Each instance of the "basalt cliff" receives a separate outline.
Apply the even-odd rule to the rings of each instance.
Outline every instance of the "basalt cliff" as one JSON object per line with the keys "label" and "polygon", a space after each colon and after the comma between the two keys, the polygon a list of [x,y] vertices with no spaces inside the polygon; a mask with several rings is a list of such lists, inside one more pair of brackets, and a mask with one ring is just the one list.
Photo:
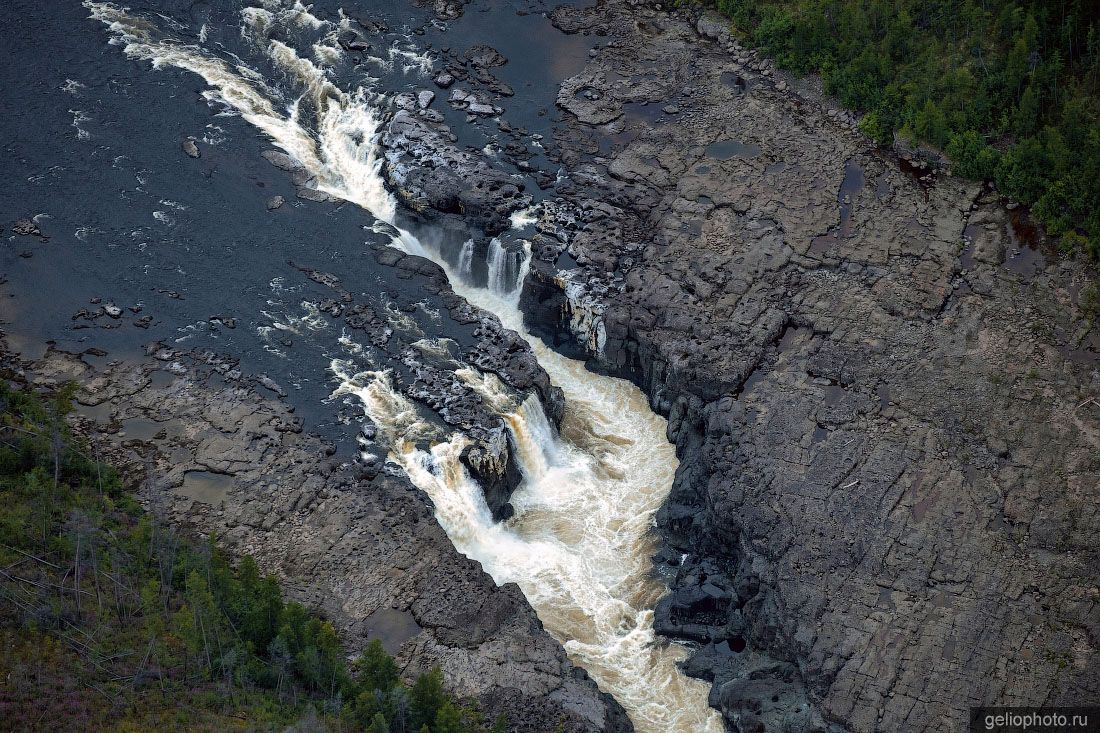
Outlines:
{"label": "basalt cliff", "polygon": [[598,33],[602,43],[583,72],[563,83],[556,102],[566,113],[551,151],[570,172],[542,220],[543,241],[524,293],[525,312],[546,337],[587,356],[592,368],[633,379],[668,421],[682,464],[671,496],[658,519],[673,591],[657,606],[661,631],[699,645],[686,669],[713,682],[710,700],[735,730],[948,731],[964,726],[970,705],[1080,704],[1100,694],[1097,659],[1096,460],[1099,422],[1096,327],[1077,305],[1087,272],[1024,241],[1019,220],[990,189],[946,176],[933,176],[872,147],[811,83],[782,78],[770,62],[739,46],[717,17],[609,3],[590,10],[559,8],[553,16],[563,31]]}

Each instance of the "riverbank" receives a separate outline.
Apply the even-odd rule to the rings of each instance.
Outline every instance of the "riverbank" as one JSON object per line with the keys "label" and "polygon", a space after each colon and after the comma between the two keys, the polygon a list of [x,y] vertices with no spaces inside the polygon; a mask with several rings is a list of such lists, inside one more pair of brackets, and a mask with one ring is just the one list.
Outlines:
{"label": "riverbank", "polygon": [[39,388],[76,382],[74,424],[100,458],[119,467],[126,481],[138,487],[137,496],[159,522],[216,540],[230,557],[254,556],[262,571],[276,574],[290,599],[319,612],[336,626],[351,653],[361,653],[369,639],[380,639],[397,661],[402,677],[413,679],[437,666],[444,670],[448,691],[460,699],[471,699],[490,721],[503,713],[511,730],[539,731],[562,724],[568,731],[628,730],[616,705],[570,664],[514,586],[497,587],[478,566],[455,552],[422,497],[403,475],[369,472],[333,458],[330,444],[303,431],[292,409],[277,398],[263,396],[230,362],[160,347],[145,361],[109,361],[92,367],[79,357],[50,349],[33,364],[6,355],[4,365]]}
{"label": "riverbank", "polygon": [[438,667],[405,685],[379,640],[371,641],[349,668],[348,655],[332,625],[297,603],[287,603],[275,578],[261,574],[252,556],[243,555],[232,565],[216,542],[187,535],[162,515],[143,509],[112,465],[97,460],[98,451],[75,436],[69,423],[77,384],[69,382],[47,392],[30,389],[5,368],[0,388],[0,499],[0,553],[4,568],[0,576],[0,668],[5,682],[0,703],[6,721],[19,720],[22,730],[145,730],[157,727],[198,731],[302,729],[378,733],[403,725],[453,733],[503,733],[507,722],[502,716],[488,729],[480,712],[462,706],[442,692],[443,680]]}
{"label": "riverbank", "polygon": [[[38,63],[23,114],[4,121],[16,155],[8,174],[19,183],[0,194],[4,211],[5,327],[14,350],[7,362],[37,383],[78,380],[82,429],[141,484],[140,499],[175,524],[198,534],[218,536],[231,556],[247,553],[284,582],[289,597],[329,617],[354,652],[378,637],[412,678],[440,663],[451,694],[474,703],[491,719],[503,712],[516,730],[629,731],[622,709],[571,662],[514,585],[497,588],[477,564],[458,554],[436,522],[430,501],[387,461],[388,449],[351,399],[333,395],[332,357],[391,373],[405,396],[415,401],[433,432],[463,431],[477,438],[462,465],[498,493],[500,515],[518,478],[502,418],[454,373],[455,361],[471,363],[516,403],[536,394],[553,420],[556,394],[528,350],[488,314],[472,308],[451,292],[436,265],[386,248],[387,233],[370,231],[372,217],[332,197],[242,118],[227,113],[191,71],[156,70],[110,46],[108,29],[77,4],[48,14],[34,4],[16,4],[2,11],[20,40],[9,48],[13,76],[47,44],[63,49]],[[166,9],[157,27],[139,24],[133,29],[182,46],[232,49],[260,66],[253,44],[240,37],[240,5],[214,3],[192,29],[187,8]],[[380,16],[375,30],[384,55],[416,54],[402,27]],[[315,31],[306,15],[288,6],[280,16],[290,33]],[[60,33],[71,35],[65,43],[42,44]],[[213,63],[203,68],[211,73],[234,68]],[[274,81],[263,93],[283,93]],[[75,127],[70,108],[83,110]],[[396,64],[393,80],[407,73]]]}

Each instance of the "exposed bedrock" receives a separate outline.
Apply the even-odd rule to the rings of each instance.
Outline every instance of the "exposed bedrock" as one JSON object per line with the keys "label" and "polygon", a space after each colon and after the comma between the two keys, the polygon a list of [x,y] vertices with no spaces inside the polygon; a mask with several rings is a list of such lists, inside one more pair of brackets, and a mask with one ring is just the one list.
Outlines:
{"label": "exposed bedrock", "polygon": [[[408,396],[431,411],[426,416],[451,429],[459,429],[472,441],[460,458],[484,490],[487,503],[495,519],[506,519],[514,512],[508,500],[522,478],[499,406],[488,405],[475,389],[454,372],[463,365],[496,376],[510,395],[514,409],[532,392],[538,396],[550,421],[557,426],[564,408],[561,389],[554,387],[528,346],[513,331],[503,328],[496,316],[473,306],[453,292],[442,268],[430,260],[377,243],[370,250],[377,264],[394,270],[398,279],[419,281],[419,287],[447,317],[443,334],[462,335],[460,340],[436,334],[421,315],[425,311],[414,303],[398,304],[380,295],[353,294],[335,275],[296,265],[311,280],[330,289],[333,296],[313,304],[320,317],[342,324],[354,334],[364,333],[370,348],[369,359],[377,369],[391,369],[398,387]],[[444,249],[456,243],[444,241],[450,236],[460,243],[468,234],[468,228],[445,211],[431,210],[451,228],[431,232],[439,241],[426,244]],[[285,155],[270,150],[264,155],[272,164],[288,172],[295,181],[305,181],[307,173]],[[511,201],[496,207],[507,222]]]}
{"label": "exposed bedrock", "polygon": [[[501,171],[477,151],[459,149],[452,143],[452,135],[439,114],[419,103],[413,94],[398,94],[394,100],[394,111],[381,138],[387,156],[382,170],[399,200],[434,226],[417,231],[427,246],[436,248],[457,270],[460,248],[467,238],[475,241],[474,280],[483,279],[488,238],[509,229],[513,212],[531,207],[532,201],[519,177]],[[477,349],[466,355],[471,366],[495,373],[516,391],[536,391],[552,424],[558,425],[564,406],[561,390],[554,387],[526,344],[514,332],[502,328],[493,316],[474,309],[451,293],[441,268],[416,257],[434,285],[460,303],[450,313],[458,321],[474,316],[479,320]],[[492,434],[471,435],[477,442],[462,453],[463,462],[483,488],[494,517],[505,520],[513,511],[507,500],[523,478],[511,454],[504,422],[496,415]],[[452,372],[437,371],[437,384],[426,384],[420,399],[427,402],[445,393],[438,381],[457,381]],[[379,252],[382,259],[394,259],[398,254]],[[481,49],[484,56],[493,49]]]}
{"label": "exposed bedrock", "polygon": [[373,252],[378,263],[423,279],[422,292],[437,297],[451,324],[441,332],[459,335],[467,328],[470,334],[464,345],[447,336],[435,335],[424,308],[412,303],[401,307],[381,297],[351,294],[334,275],[299,267],[310,279],[331,289],[336,297],[319,301],[314,307],[321,314],[344,326],[352,334],[364,334],[371,347],[367,359],[375,369],[390,369],[396,383],[408,397],[427,408],[426,418],[439,423],[445,431],[460,429],[471,441],[460,458],[484,488],[487,502],[496,519],[508,518],[513,511],[508,499],[522,478],[509,442],[507,429],[498,407],[489,404],[454,371],[464,365],[497,375],[517,406],[532,391],[550,405],[561,399],[528,350],[516,347],[513,333],[504,330],[493,316],[476,309],[452,293],[441,268],[424,258],[405,256],[392,248],[377,245]]}
{"label": "exposed bedrock", "polygon": [[523,191],[522,179],[495,168],[483,155],[459,148],[452,143],[452,134],[438,112],[420,107],[413,94],[399,94],[394,97],[394,112],[385,127],[382,140],[387,155],[383,171],[395,193],[413,211],[429,216],[445,213],[460,215],[468,225],[490,236],[504,232],[510,225],[509,217],[512,212],[531,206],[531,197]]}
{"label": "exposed bedrock", "polygon": [[90,367],[77,356],[50,350],[32,365],[3,359],[16,378],[42,385],[78,381],[77,427],[91,438],[101,458],[119,466],[140,489],[140,498],[160,520],[218,538],[233,557],[251,553],[264,569],[279,576],[289,596],[332,619],[352,652],[360,650],[370,638],[379,638],[397,658],[403,673],[411,677],[440,664],[454,695],[473,700],[491,718],[505,713],[511,730],[541,733],[548,730],[625,732],[633,730],[622,709],[567,658],[560,644],[547,634],[516,585],[497,587],[479,565],[458,553],[434,518],[427,498],[398,470],[377,470],[333,456],[334,445],[303,430],[302,421],[285,402],[265,394],[262,380],[244,374],[232,358],[209,352],[184,352],[154,345],[147,360]]}
{"label": "exposed bedrock", "polygon": [[668,546],[657,559],[672,579],[672,592],[658,607],[658,628],[699,647],[685,669],[714,683],[711,700],[735,730],[955,731],[964,726],[970,705],[1082,704],[1100,701],[1096,462],[1100,438],[1096,328],[1075,302],[1087,275],[1081,267],[1029,247],[994,193],[958,179],[916,180],[868,145],[808,84],[795,84],[731,40],[721,22],[612,3],[589,15],[570,15],[573,31],[598,22],[611,39],[558,95],[566,116],[549,151],[569,172],[544,210],[521,305],[533,329],[590,358],[594,367],[637,381],[663,415],[682,462],[672,493],[657,522]]}

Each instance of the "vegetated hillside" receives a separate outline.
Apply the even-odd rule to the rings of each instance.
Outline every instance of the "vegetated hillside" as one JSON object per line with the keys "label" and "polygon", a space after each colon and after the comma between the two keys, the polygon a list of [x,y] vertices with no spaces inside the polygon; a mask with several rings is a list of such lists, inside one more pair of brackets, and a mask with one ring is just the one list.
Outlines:
{"label": "vegetated hillside", "polygon": [[213,543],[181,537],[139,506],[110,467],[91,459],[65,425],[72,389],[46,397],[0,384],[0,680],[0,721],[18,721],[20,730],[280,730],[298,720],[300,730],[365,731],[372,733],[474,733],[485,731],[477,715],[444,695],[439,668],[406,686],[400,679],[395,662],[375,640],[351,666],[333,627],[298,604],[285,602],[276,579],[263,576],[249,556],[233,567]]}
{"label": "vegetated hillside", "polygon": [[844,105],[865,113],[861,128],[882,145],[891,143],[894,132],[944,149],[954,162],[954,172],[968,177],[994,180],[1002,194],[1030,206],[1052,235],[1061,235],[1065,250],[1080,249],[1100,263],[1100,2],[1085,0],[716,0],[719,9],[731,18],[735,28],[784,67],[798,73],[820,72],[828,92],[838,97]]}

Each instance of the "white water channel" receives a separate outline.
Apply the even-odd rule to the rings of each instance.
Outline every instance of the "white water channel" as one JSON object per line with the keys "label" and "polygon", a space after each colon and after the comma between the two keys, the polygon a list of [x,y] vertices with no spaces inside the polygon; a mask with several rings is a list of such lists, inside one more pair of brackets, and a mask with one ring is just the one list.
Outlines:
{"label": "white water channel", "polygon": [[[717,733],[723,729],[718,714],[707,706],[708,683],[686,677],[677,666],[688,650],[655,637],[652,609],[665,588],[652,574],[653,516],[670,491],[677,460],[665,437],[665,421],[651,411],[641,390],[626,381],[591,374],[580,362],[563,357],[526,332],[517,305],[518,285],[525,275],[530,253],[507,252],[499,241],[490,246],[489,288],[472,287],[467,280],[474,245],[462,248],[459,275],[409,233],[395,226],[397,203],[380,178],[379,117],[363,88],[349,93],[334,86],[322,65],[341,56],[331,34],[313,46],[314,61],[269,35],[272,28],[291,23],[322,31],[340,26],[314,17],[298,2],[272,0],[242,13],[242,31],[297,87],[302,96],[288,104],[272,84],[238,60],[230,62],[204,48],[171,39],[147,19],[131,16],[115,5],[88,1],[85,6],[110,29],[112,40],[131,57],[191,71],[208,82],[207,97],[229,106],[315,175],[317,188],[362,207],[386,226],[396,248],[435,260],[446,269],[454,291],[493,314],[527,341],[554,384],[564,389],[566,408],[559,436],[550,426],[536,397],[516,406],[496,378],[466,367],[456,372],[506,419],[524,480],[511,499],[516,515],[505,523],[494,523],[479,488],[458,459],[469,438],[460,433],[439,437],[429,451],[419,449],[416,442],[433,433],[385,372],[355,370],[350,361],[333,360],[331,368],[339,384],[334,394],[356,396],[390,445],[390,456],[433,501],[437,519],[459,551],[480,563],[498,584],[517,582],[548,630],[592,677],[625,708],[639,733]],[[309,130],[297,112],[304,103],[315,112],[316,126]],[[518,217],[517,226],[529,226],[530,218]]]}

